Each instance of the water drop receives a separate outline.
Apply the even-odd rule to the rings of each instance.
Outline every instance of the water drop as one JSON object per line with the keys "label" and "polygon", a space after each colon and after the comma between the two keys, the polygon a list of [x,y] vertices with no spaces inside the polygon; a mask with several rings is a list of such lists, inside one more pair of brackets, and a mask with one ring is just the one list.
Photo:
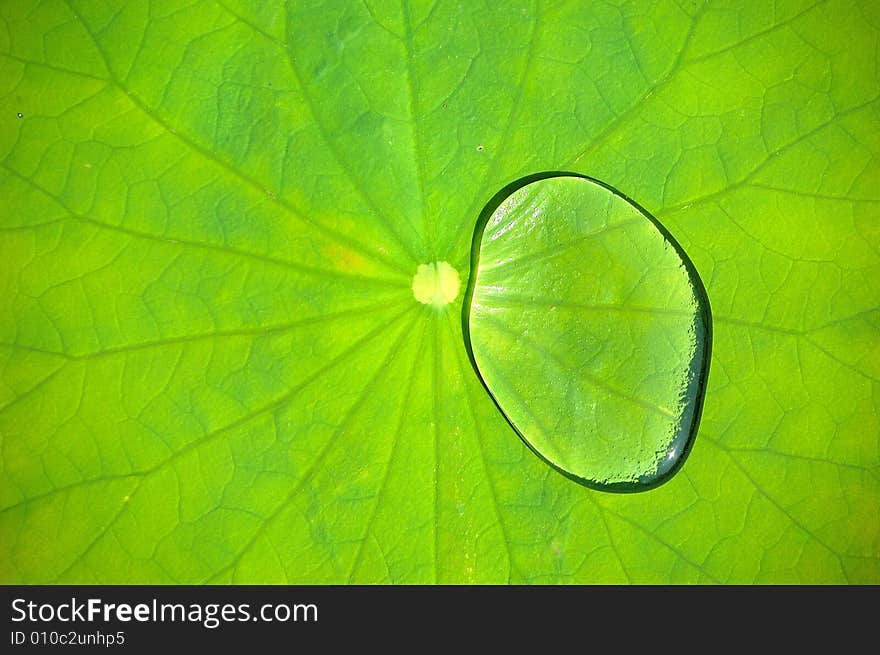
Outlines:
{"label": "water drop", "polygon": [[615,190],[595,180],[569,173],[546,173],[523,179],[500,191],[482,213],[474,235],[470,276],[462,317],[467,350],[479,378],[512,427],[535,453],[569,478],[587,486],[608,491],[641,491],[668,480],[683,465],[697,432],[708,373],[711,344],[711,313],[705,289],[691,260],[663,226],[639,206]]}

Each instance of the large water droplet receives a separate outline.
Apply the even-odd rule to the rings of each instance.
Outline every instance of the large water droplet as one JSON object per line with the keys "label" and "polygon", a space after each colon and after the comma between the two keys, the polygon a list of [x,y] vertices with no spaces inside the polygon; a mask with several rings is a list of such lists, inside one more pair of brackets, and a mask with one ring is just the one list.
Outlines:
{"label": "large water droplet", "polygon": [[469,355],[487,390],[518,434],[541,457],[570,478],[588,486],[611,491],[639,491],[661,484],[679,469],[689,451],[698,427],[709,364],[711,341],[711,313],[703,284],[686,254],[659,222],[618,192],[594,180],[571,174],[536,175],[505,188],[484,210],[474,236],[471,276],[463,310],[463,325]]}

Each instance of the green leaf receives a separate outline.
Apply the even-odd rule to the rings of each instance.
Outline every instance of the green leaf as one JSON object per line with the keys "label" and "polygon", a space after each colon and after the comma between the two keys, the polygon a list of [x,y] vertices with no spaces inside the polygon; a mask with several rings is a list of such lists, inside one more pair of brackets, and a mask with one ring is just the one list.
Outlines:
{"label": "green leaf", "polygon": [[489,393],[525,442],[562,473],[588,486],[611,491],[644,491],[665,481],[680,468],[691,447],[702,405],[711,345],[711,317],[703,286],[678,246],[642,210],[611,189],[581,176],[564,175],[528,180],[494,207],[490,204],[479,222],[472,255],[472,285],[465,302],[464,330],[471,359]]}
{"label": "green leaf", "polygon": [[[198,2],[49,0],[0,4],[0,579],[4,582],[880,582],[880,420],[880,310],[880,92],[876,2],[619,3],[515,1],[489,8],[471,2]],[[446,262],[467,282],[473,229],[483,207],[505,185],[528,174],[567,169],[604,181],[649,210],[686,250],[707,287],[714,323],[712,362],[700,431],[685,467],[665,485],[643,494],[606,494],[573,483],[533,455],[506,422],[470,367],[460,328],[461,291],[451,303],[417,301],[412,280],[421,265]],[[445,299],[449,288],[436,265],[429,300]]]}

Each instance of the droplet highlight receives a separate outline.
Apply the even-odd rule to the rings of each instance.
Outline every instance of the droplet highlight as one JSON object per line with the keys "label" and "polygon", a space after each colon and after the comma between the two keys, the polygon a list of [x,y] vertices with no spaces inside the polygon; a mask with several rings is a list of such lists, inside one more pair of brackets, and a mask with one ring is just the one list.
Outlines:
{"label": "droplet highlight", "polygon": [[648,490],[670,479],[686,460],[698,428],[708,374],[711,348],[711,313],[705,289],[692,262],[666,229],[643,209],[608,185],[579,175],[550,173],[532,176],[508,186],[491,201],[481,216],[474,235],[470,278],[461,317],[467,350],[479,378],[512,427],[534,452],[566,476],[591,488],[625,492]]}

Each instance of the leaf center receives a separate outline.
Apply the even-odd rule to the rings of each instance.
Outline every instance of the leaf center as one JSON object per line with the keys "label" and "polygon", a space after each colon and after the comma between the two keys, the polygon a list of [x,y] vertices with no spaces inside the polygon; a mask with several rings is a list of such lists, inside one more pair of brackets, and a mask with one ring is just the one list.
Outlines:
{"label": "leaf center", "polygon": [[413,278],[412,285],[413,295],[418,302],[438,307],[442,307],[452,302],[458,295],[460,288],[460,278],[458,273],[447,261],[442,261],[419,265],[416,273]]}

